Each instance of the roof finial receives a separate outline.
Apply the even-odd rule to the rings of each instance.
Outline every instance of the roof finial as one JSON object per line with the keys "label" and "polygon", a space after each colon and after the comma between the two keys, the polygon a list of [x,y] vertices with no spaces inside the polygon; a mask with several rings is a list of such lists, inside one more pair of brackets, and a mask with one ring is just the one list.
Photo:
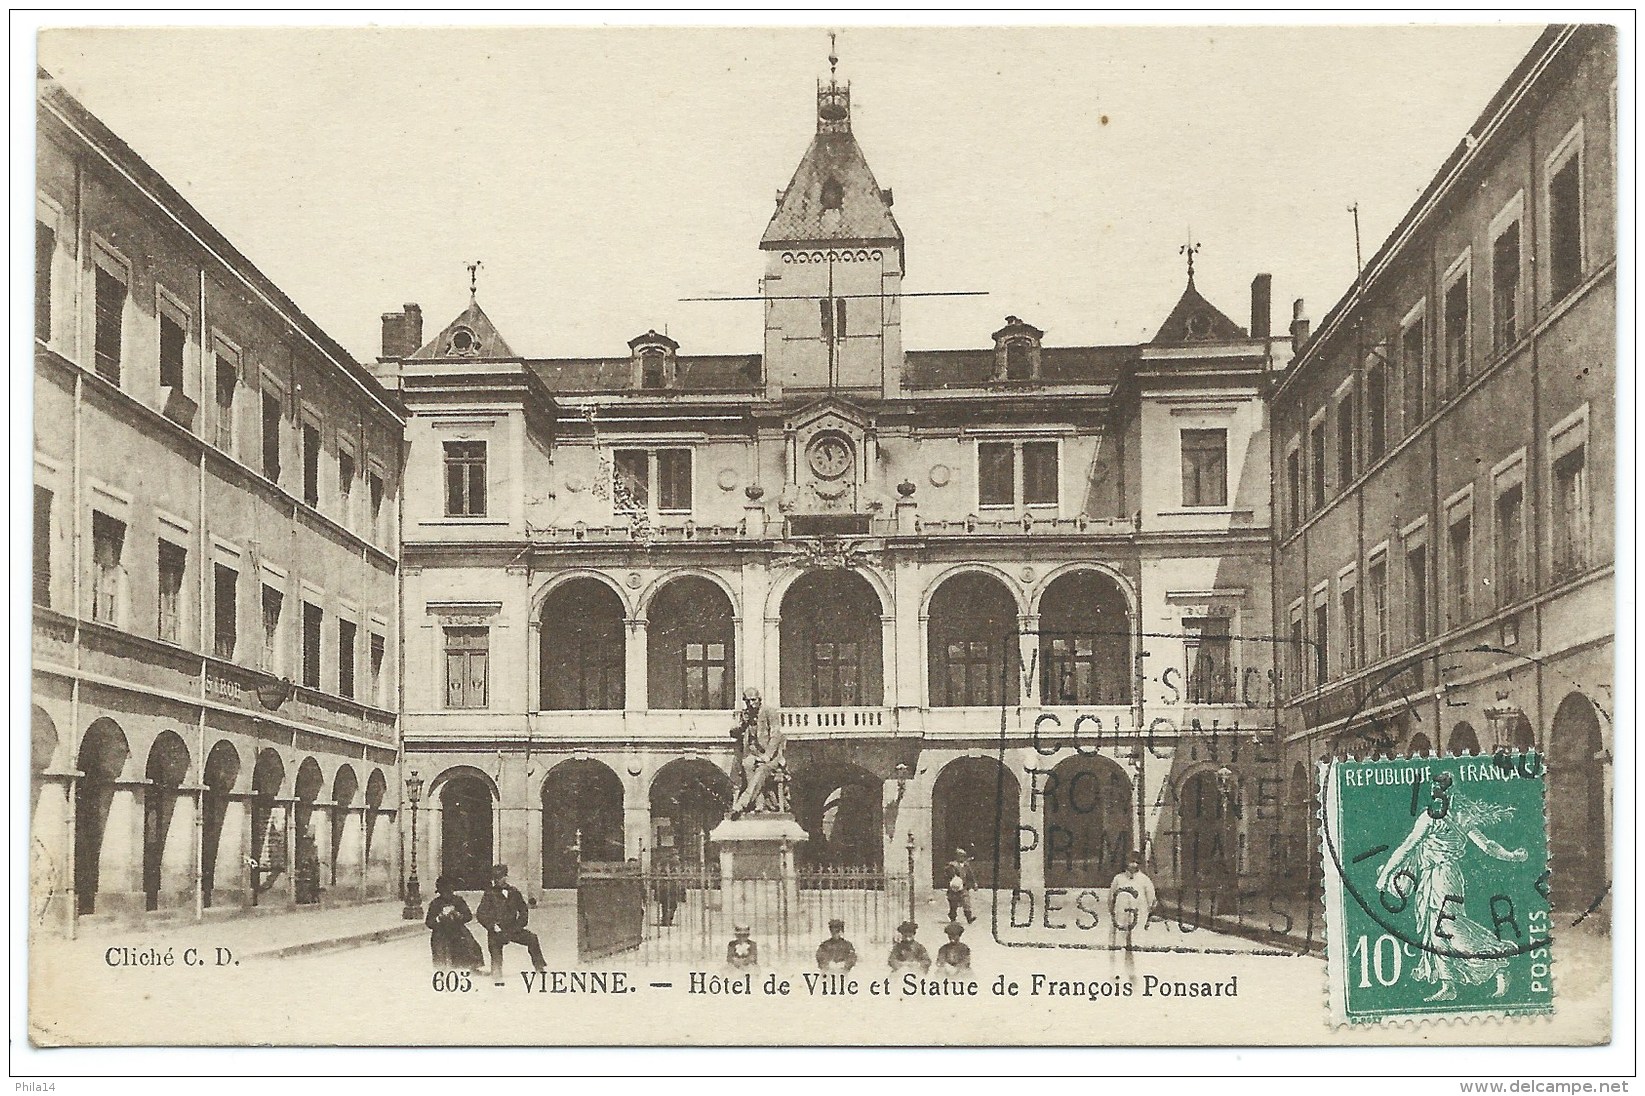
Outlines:
{"label": "roof finial", "polygon": [[836,46],[836,31],[829,31],[830,45],[830,52],[828,58],[830,66],[830,71],[831,83],[835,78],[835,71],[837,67],[838,60]]}
{"label": "roof finial", "polygon": [[477,296],[477,270],[483,267],[483,262],[479,260],[475,260],[465,264],[470,276],[470,284],[471,304]]}
{"label": "roof finial", "polygon": [[1194,263],[1196,253],[1202,248],[1199,243],[1194,242],[1191,226],[1188,231],[1188,242],[1179,248],[1179,253],[1187,256],[1187,273],[1189,285],[1194,285]]}

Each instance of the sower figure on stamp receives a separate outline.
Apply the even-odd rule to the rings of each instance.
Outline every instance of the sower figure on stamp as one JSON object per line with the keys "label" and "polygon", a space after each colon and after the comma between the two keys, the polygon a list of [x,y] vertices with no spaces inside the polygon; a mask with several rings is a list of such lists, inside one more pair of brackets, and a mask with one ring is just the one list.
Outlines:
{"label": "sower figure on stamp", "polygon": [[[1413,974],[1417,981],[1440,984],[1427,1001],[1448,1001],[1457,999],[1457,982],[1476,986],[1494,978],[1493,997],[1503,997],[1508,987],[1507,946],[1494,932],[1465,915],[1463,901],[1466,886],[1461,863],[1469,843],[1501,862],[1524,862],[1528,855],[1524,848],[1510,850],[1481,833],[1482,827],[1506,820],[1514,813],[1511,806],[1478,801],[1452,790],[1453,777],[1442,771],[1431,782],[1432,805],[1418,814],[1411,831],[1382,868],[1377,879],[1378,890],[1413,899],[1424,952]],[[1415,876],[1414,892],[1398,880]]]}
{"label": "sower figure on stamp", "polygon": [[536,971],[544,971],[546,967],[538,937],[526,927],[529,917],[529,910],[523,894],[507,883],[508,865],[500,864],[493,867],[491,884],[483,895],[476,918],[487,929],[491,976],[500,978],[503,948],[508,943],[523,944],[527,949],[531,961]]}
{"label": "sower figure on stamp", "polygon": [[774,710],[764,704],[760,690],[750,687],[743,694],[744,708],[732,733],[738,742],[740,751],[739,767],[744,784],[729,813],[734,820],[749,810],[778,813],[788,811],[785,739]]}

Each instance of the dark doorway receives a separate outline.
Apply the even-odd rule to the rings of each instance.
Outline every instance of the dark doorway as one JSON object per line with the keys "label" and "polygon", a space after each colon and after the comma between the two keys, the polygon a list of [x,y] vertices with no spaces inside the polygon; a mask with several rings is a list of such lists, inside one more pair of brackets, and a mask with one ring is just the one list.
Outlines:
{"label": "dark doorway", "polygon": [[807,832],[810,839],[799,847],[798,856],[803,864],[814,867],[880,868],[883,863],[883,819],[882,782],[864,769],[852,764],[828,763],[796,770],[793,780],[794,815]]}
{"label": "dark doorway", "polygon": [[[189,758],[186,746],[175,732],[166,731],[159,735],[150,751],[145,773],[148,784],[144,791],[143,863],[143,885],[145,909],[152,911],[160,908],[165,887],[165,856],[168,843],[174,840],[192,842],[193,833],[172,835],[172,828],[181,786],[187,781]],[[174,899],[181,900],[181,895],[172,895]]]}
{"label": "dark doorway", "polygon": [[652,784],[650,795],[654,864],[667,862],[700,869],[711,868],[717,861],[717,854],[709,847],[707,837],[725,816],[733,800],[733,788],[729,777],[712,763],[700,758],[682,758],[670,762],[659,771]]}
{"label": "dark doorway", "polygon": [[441,873],[450,879],[458,890],[482,890],[488,885],[493,853],[493,802],[489,787],[479,777],[460,775],[449,779],[441,792]]}
{"label": "dark doorway", "polygon": [[1017,834],[1020,789],[1017,778],[991,757],[964,757],[949,763],[940,773],[933,789],[931,875],[934,886],[942,887],[949,878],[943,867],[954,857],[956,848],[965,848],[972,862],[977,887],[1015,887],[1020,879]]}
{"label": "dark doorway", "polygon": [[1132,783],[1122,768],[1113,760],[1097,756],[1072,756],[1057,764],[1043,786],[1040,798],[1042,825],[1041,843],[1047,887],[1106,887],[1123,868],[1132,846]]}
{"label": "dark doorway", "polygon": [[1216,773],[1203,771],[1190,776],[1182,785],[1179,794],[1179,826],[1181,846],[1182,890],[1209,894],[1229,888],[1234,883],[1237,858],[1237,789],[1230,785],[1225,791]]}
{"label": "dark doorway", "polygon": [[1609,832],[1606,819],[1603,727],[1593,703],[1580,693],[1571,693],[1559,704],[1548,739],[1547,788],[1552,866],[1551,889],[1554,903],[1562,909],[1584,910],[1598,899],[1607,882],[1606,853]]}
{"label": "dark doorway", "polygon": [[98,893],[103,884],[101,869],[104,843],[116,790],[115,781],[120,778],[129,757],[129,746],[124,732],[111,719],[99,719],[87,730],[78,755],[78,767],[83,774],[75,786],[75,884],[78,914],[87,915],[96,912]]}
{"label": "dark doorway", "polygon": [[623,815],[623,789],[619,777],[607,766],[597,761],[573,759],[561,763],[551,770],[542,788],[542,854],[543,886],[550,888],[567,888],[576,886],[579,862],[619,862],[625,859]]}
{"label": "dark doorway", "polygon": [[240,758],[233,745],[226,741],[218,741],[208,755],[204,773],[204,791],[202,797],[202,904],[208,908],[213,905],[216,886],[216,867],[221,851],[221,840],[232,793],[240,771]]}

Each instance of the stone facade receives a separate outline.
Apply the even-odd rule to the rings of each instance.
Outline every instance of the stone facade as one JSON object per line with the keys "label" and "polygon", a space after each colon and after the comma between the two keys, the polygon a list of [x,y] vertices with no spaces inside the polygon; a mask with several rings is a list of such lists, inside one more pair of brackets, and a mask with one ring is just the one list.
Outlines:
{"label": "stone facade", "polygon": [[1585,907],[1604,891],[1613,789],[1616,221],[1616,43],[1608,27],[1555,27],[1543,36],[1349,292],[1324,320],[1273,399],[1273,457],[1280,515],[1275,593],[1276,631],[1286,638],[1282,716],[1292,794],[1306,799],[1316,761],[1332,754],[1475,752],[1535,747],[1547,758],[1555,904]]}
{"label": "stone facade", "polygon": [[106,923],[389,896],[398,870],[397,523],[403,417],[384,390],[120,140],[42,73],[38,109],[34,479],[32,905],[52,931],[87,931]]}
{"label": "stone facade", "polygon": [[497,859],[529,893],[573,884],[578,861],[712,861],[705,837],[730,803],[736,697],[751,686],[778,708],[786,734],[804,862],[905,868],[911,843],[918,877],[934,880],[960,844],[1002,885],[1107,885],[1126,849],[1144,847],[1163,881],[1280,873],[1270,594],[1269,444],[1265,393],[1290,360],[1290,338],[1269,332],[1267,276],[1255,280],[1251,329],[1237,326],[1188,284],[1157,337],[1145,345],[1057,347],[1021,318],[962,334],[977,350],[904,351],[900,330],[903,236],[851,130],[847,88],[819,86],[818,132],[760,240],[766,301],[762,354],[694,356],[651,329],[610,358],[536,358],[515,353],[476,302],[427,341],[415,305],[385,316],[380,378],[408,407],[404,564],[406,764],[428,781],[418,872],[474,886]]}

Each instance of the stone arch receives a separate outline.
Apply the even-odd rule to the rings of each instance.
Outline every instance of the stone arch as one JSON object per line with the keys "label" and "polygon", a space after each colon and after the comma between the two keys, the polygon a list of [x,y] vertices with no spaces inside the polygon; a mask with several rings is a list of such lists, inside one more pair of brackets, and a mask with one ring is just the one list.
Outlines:
{"label": "stone arch", "polygon": [[331,795],[331,823],[329,829],[329,847],[326,851],[329,867],[329,876],[336,887],[345,852],[345,847],[350,838],[350,818],[359,789],[359,781],[353,765],[345,762],[338,767],[333,780]]}
{"label": "stone arch", "polygon": [[846,568],[824,567],[809,568],[799,567],[787,567],[778,571],[767,593],[765,613],[767,619],[780,618],[783,603],[794,586],[809,576],[820,573],[847,574],[862,580],[871,588],[881,608],[881,612],[888,614],[894,602],[893,591],[887,578],[876,568],[864,566]]}
{"label": "stone arch", "polygon": [[1089,572],[1104,576],[1112,582],[1125,599],[1127,616],[1134,621],[1138,618],[1138,596],[1130,581],[1123,573],[1109,565],[1096,560],[1085,560],[1062,564],[1046,572],[1028,592],[1028,612],[1034,615],[1042,615],[1044,611],[1044,597],[1057,581],[1071,574]]}
{"label": "stone arch", "polygon": [[1016,887],[1019,877],[1017,830],[1020,795],[1018,779],[995,758],[987,756],[965,756],[950,761],[938,774],[932,790],[931,878],[935,887],[945,887],[949,878],[944,867],[954,857],[956,848],[964,847],[971,857],[976,883],[979,887]]}
{"label": "stone arch", "polygon": [[[1039,615],[1040,688],[1043,703],[1077,705],[1130,704],[1133,693],[1135,621],[1125,584],[1106,569],[1085,565],[1064,569],[1044,583],[1035,602]],[[1055,593],[1051,606],[1045,607],[1045,598]]]}
{"label": "stone arch", "polygon": [[294,783],[294,837],[296,902],[309,905],[318,903],[320,897],[322,844],[329,845],[320,832],[318,824],[321,820],[317,806],[325,787],[324,773],[317,759],[310,755],[301,762]]}
{"label": "stone arch", "polygon": [[884,864],[882,780],[859,765],[838,759],[794,767],[792,786],[793,808],[796,819],[811,837],[796,851],[806,864],[836,867],[880,868]]}
{"label": "stone arch", "polygon": [[1417,731],[1411,734],[1404,751],[1406,756],[1411,758],[1420,757],[1429,757],[1433,755],[1433,746],[1427,735],[1421,731]]}
{"label": "stone arch", "polygon": [[257,902],[259,896],[272,889],[288,870],[289,847],[288,818],[285,805],[280,802],[286,783],[286,765],[274,748],[264,748],[256,755],[251,784],[252,856],[257,866],[253,874],[253,904]]}
{"label": "stone arch", "polygon": [[546,591],[538,609],[540,709],[545,710],[620,710],[626,706],[626,622],[630,607],[620,590],[602,576],[582,574],[554,582]]}
{"label": "stone arch", "polygon": [[739,593],[725,576],[709,568],[688,566],[672,568],[652,581],[640,594],[633,608],[633,617],[649,619],[651,607],[660,593],[668,586],[680,580],[690,578],[702,579],[715,585],[725,596],[734,617],[741,619],[741,599]]}
{"label": "stone arch", "polygon": [[531,600],[530,613],[532,620],[540,620],[545,606],[551,597],[564,586],[582,579],[591,579],[608,588],[617,598],[622,607],[623,616],[628,619],[637,615],[631,591],[609,574],[593,568],[574,567],[556,571],[553,576],[536,591]]}
{"label": "stone arch", "polygon": [[705,758],[675,758],[660,768],[652,779],[648,792],[652,824],[652,845],[658,862],[672,861],[698,867],[711,867],[711,858],[707,852],[707,835],[728,813],[735,796],[731,778],[723,771]]}
{"label": "stone arch", "polygon": [[479,769],[464,765],[443,770],[432,783],[427,794],[430,814],[429,839],[438,842],[438,850],[431,850],[438,875],[449,878],[457,890],[481,890],[488,886],[491,866],[497,862],[497,813],[500,797],[495,781]]}
{"label": "stone arch", "polygon": [[818,569],[809,571],[786,584],[779,606],[779,704],[807,707],[877,706],[884,702],[884,655],[882,618],[890,604],[860,570]]}
{"label": "stone arch", "polygon": [[1239,829],[1238,774],[1233,775],[1236,787],[1224,789],[1220,770],[1207,762],[1193,765],[1177,783],[1178,837],[1180,845],[1177,861],[1180,867],[1182,890],[1208,895],[1226,890],[1237,878]]}
{"label": "stone arch", "polygon": [[736,669],[736,605],[721,583],[693,573],[669,577],[654,585],[647,602],[646,617],[648,708],[657,709],[728,710],[735,707]]}
{"label": "stone arch", "polygon": [[1047,887],[1106,887],[1124,867],[1127,855],[1132,851],[1133,782],[1124,768],[1108,756],[1075,753],[1056,764],[1042,786],[1039,798],[1043,822],[1041,848]]}
{"label": "stone arch", "polygon": [[1296,893],[1305,893],[1318,861],[1314,844],[1316,817],[1315,799],[1316,790],[1309,766],[1299,759],[1292,767],[1286,789],[1286,862],[1282,874]]}
{"label": "stone arch", "polygon": [[[228,739],[220,739],[210,749],[203,767],[201,884],[202,904],[206,907],[213,906],[218,885],[217,873],[219,864],[224,858],[223,842],[233,794],[238,789],[242,772],[242,764],[238,748]],[[238,822],[234,834],[230,835],[235,847],[230,851],[238,863],[238,846],[241,833]]]}
{"label": "stone arch", "polygon": [[1020,603],[1014,590],[993,571],[969,569],[951,574],[932,590],[926,606],[926,663],[929,706],[936,707],[1015,705],[1018,701],[1021,657],[1017,640]]}
{"label": "stone arch", "polygon": [[109,887],[131,888],[121,877],[130,865],[131,792],[117,788],[117,782],[124,778],[132,755],[126,734],[117,722],[106,717],[94,721],[82,737],[76,763],[81,775],[75,790],[75,888],[78,912],[83,915],[97,912],[99,894]]}
{"label": "stone arch", "polygon": [[45,708],[37,704],[31,706],[31,819],[37,815],[43,788],[42,776],[53,768],[61,748],[61,741],[55,722]]}
{"label": "stone arch", "polygon": [[1002,567],[981,561],[968,561],[947,566],[932,576],[922,595],[920,610],[921,618],[930,616],[932,602],[938,590],[951,579],[968,574],[984,575],[997,579],[1010,594],[1019,614],[1026,613],[1028,609],[1023,586],[1018,580]]}
{"label": "stone arch", "polygon": [[1547,803],[1553,871],[1554,902],[1562,908],[1585,909],[1600,896],[1608,878],[1607,863],[1609,824],[1607,813],[1605,725],[1598,707],[1583,693],[1574,691],[1564,697],[1555,712],[1547,746]]}
{"label": "stone arch", "polygon": [[1460,721],[1453,727],[1446,744],[1446,753],[1454,756],[1465,755],[1479,755],[1481,751],[1479,737],[1469,721]]}
{"label": "stone arch", "polygon": [[[180,791],[190,781],[191,759],[187,746],[176,732],[168,729],[157,735],[150,749],[145,769],[146,785],[143,798],[143,891],[146,910],[157,910],[163,904],[162,893],[188,888],[192,882],[186,875],[192,859],[193,826],[191,817],[178,822]],[[174,878],[180,861],[185,878]],[[173,893],[166,896],[181,899],[181,895]]]}
{"label": "stone arch", "polygon": [[542,836],[542,885],[546,888],[575,887],[580,863],[585,861],[608,862],[625,860],[624,821],[624,789],[620,777],[609,766],[597,760],[572,758],[555,765],[546,775],[540,789]]}
{"label": "stone arch", "polygon": [[384,805],[387,795],[387,779],[382,770],[374,767],[367,778],[364,800],[365,809],[364,818],[364,854],[369,864],[376,844],[379,817],[384,811]]}

